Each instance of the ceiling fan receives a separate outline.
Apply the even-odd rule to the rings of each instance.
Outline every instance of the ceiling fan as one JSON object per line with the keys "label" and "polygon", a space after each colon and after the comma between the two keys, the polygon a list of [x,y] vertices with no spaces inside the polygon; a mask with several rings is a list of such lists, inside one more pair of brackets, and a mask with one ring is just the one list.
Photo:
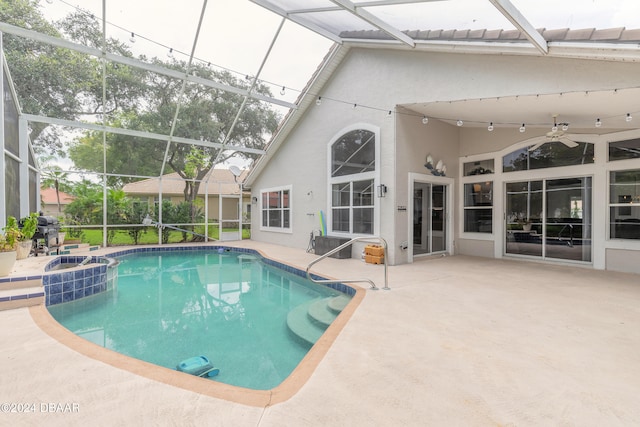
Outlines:
{"label": "ceiling fan", "polygon": [[[596,134],[570,134],[563,130],[558,129],[558,123],[556,123],[556,116],[554,116],[554,125],[551,131],[547,133],[543,136],[532,138],[528,142],[535,144],[529,148],[529,151],[533,151],[545,144],[551,142],[559,142],[570,148],[578,147],[578,142],[595,142],[599,139],[600,135]],[[559,125],[564,129],[568,128],[568,123],[560,123]]]}

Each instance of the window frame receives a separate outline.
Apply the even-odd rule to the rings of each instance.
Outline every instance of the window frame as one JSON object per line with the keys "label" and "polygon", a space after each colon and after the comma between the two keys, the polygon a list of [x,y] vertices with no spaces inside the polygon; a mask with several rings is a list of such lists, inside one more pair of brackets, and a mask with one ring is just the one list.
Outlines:
{"label": "window frame", "polygon": [[[326,226],[327,234],[334,236],[354,238],[352,237],[360,237],[375,236],[379,234],[379,198],[377,195],[377,188],[380,184],[380,133],[379,128],[365,123],[358,123],[342,129],[331,138],[327,145],[327,205]],[[375,157],[373,170],[364,172],[333,177],[332,174],[333,145],[348,133],[360,129],[374,133],[374,153]],[[333,229],[333,185],[349,184],[350,188],[349,206],[337,206],[337,208],[349,210],[349,231],[337,231]],[[355,183],[369,180],[372,182],[372,204],[364,206],[360,205],[354,205],[353,200],[353,185]],[[372,208],[372,234],[367,234],[354,232],[354,210]]]}
{"label": "window frame", "polygon": [[[261,189],[258,204],[259,202],[259,218],[260,230],[263,231],[293,234],[293,185],[286,185],[282,186]],[[267,212],[273,212],[280,211],[280,220],[281,226],[279,227],[264,225],[263,220],[265,209],[263,202],[264,194],[273,193],[276,192],[280,193],[279,201],[280,207],[272,209],[267,209]],[[288,192],[288,206],[285,208],[282,203],[284,192]],[[284,219],[283,215],[285,211],[288,211],[288,227],[284,227]]]}

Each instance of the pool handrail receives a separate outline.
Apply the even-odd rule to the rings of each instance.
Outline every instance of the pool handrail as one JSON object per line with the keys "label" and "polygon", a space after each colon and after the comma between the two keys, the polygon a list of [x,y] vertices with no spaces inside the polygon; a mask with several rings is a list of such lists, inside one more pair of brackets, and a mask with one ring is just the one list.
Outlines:
{"label": "pool handrail", "polygon": [[367,237],[356,237],[320,256],[309,264],[306,269],[306,275],[308,279],[315,283],[323,284],[336,283],[347,283],[366,282],[371,285],[371,290],[377,290],[379,289],[372,280],[367,278],[357,279],[338,280],[320,279],[314,279],[310,273],[310,268],[320,261],[334,254],[358,241],[369,241],[376,240],[382,244],[383,248],[383,254],[384,276],[385,283],[383,289],[386,290],[390,290],[388,283],[388,275],[387,262],[386,258],[388,245],[384,238],[377,236],[371,236]]}

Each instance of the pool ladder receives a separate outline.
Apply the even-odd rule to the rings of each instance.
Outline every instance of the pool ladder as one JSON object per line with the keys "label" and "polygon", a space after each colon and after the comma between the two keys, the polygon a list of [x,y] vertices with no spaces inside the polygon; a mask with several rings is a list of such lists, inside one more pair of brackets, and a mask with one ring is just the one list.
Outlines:
{"label": "pool ladder", "polygon": [[313,282],[322,284],[337,283],[347,283],[366,282],[370,284],[372,290],[377,290],[379,289],[372,280],[367,278],[357,279],[338,280],[320,279],[315,279],[311,276],[310,269],[311,267],[320,261],[359,241],[364,241],[368,242],[375,241],[382,243],[383,248],[384,281],[385,281],[383,289],[386,290],[390,290],[388,283],[388,273],[386,256],[388,246],[386,240],[381,237],[373,236],[371,237],[356,237],[324,254],[313,261],[307,266],[306,271],[307,278]]}

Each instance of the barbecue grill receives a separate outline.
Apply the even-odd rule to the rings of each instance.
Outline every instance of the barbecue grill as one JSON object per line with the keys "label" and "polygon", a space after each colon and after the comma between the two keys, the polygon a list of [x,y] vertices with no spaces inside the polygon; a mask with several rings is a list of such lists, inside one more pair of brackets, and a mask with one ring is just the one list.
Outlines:
{"label": "barbecue grill", "polygon": [[36,256],[41,253],[49,254],[51,246],[58,246],[58,236],[60,228],[59,222],[57,218],[50,216],[44,216],[42,215],[38,217],[38,223],[36,231],[33,237],[34,245],[33,251]]}

